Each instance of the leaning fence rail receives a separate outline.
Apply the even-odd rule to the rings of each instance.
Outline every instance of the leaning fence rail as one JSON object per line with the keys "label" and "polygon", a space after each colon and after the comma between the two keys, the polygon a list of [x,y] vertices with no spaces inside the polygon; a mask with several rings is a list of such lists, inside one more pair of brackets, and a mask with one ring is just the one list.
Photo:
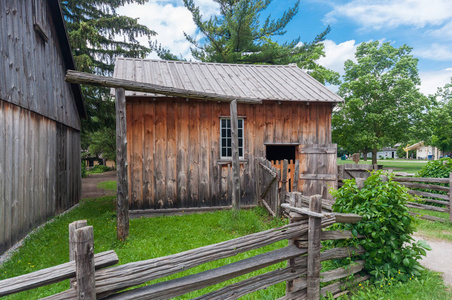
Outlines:
{"label": "leaning fence rail", "polygon": [[[310,196],[310,209],[304,208],[306,202],[300,193],[294,193],[282,207],[288,212],[292,214],[291,223],[285,226],[252,234],[216,244],[194,249],[168,256],[99,269],[118,262],[117,256],[112,251],[93,256],[97,270],[90,278],[92,255],[92,241],[90,237],[91,225],[76,229],[75,261],[48,269],[17,277],[0,281],[0,295],[5,295],[48,284],[64,279],[75,277],[77,282],[68,290],[44,299],[63,299],[84,297],[84,299],[169,299],[225,281],[284,261],[288,261],[287,267],[261,274],[224,287],[195,299],[236,299],[242,296],[284,281],[289,282],[286,295],[280,299],[318,299],[320,294],[333,293],[341,293],[345,282],[336,282],[320,288],[321,284],[344,278],[361,270],[364,262],[359,262],[348,267],[320,273],[320,261],[356,256],[363,253],[363,248],[335,248],[321,252],[320,241],[328,239],[345,239],[353,237],[350,232],[322,231],[322,229],[338,222],[356,222],[360,220],[360,216],[349,214],[338,214],[322,211],[321,196]],[[285,247],[240,260],[227,265],[183,277],[129,290],[126,290],[149,281],[175,274],[200,265],[269,245],[286,239],[290,243]],[[14,282],[21,282],[22,289],[18,289]],[[359,281],[367,278],[358,276],[355,280]]]}

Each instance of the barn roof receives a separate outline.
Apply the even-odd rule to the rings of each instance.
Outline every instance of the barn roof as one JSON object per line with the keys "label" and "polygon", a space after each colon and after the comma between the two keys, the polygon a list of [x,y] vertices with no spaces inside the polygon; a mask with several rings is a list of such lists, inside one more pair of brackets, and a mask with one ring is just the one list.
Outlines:
{"label": "barn roof", "polygon": [[[341,98],[295,65],[251,65],[172,61],[146,59],[116,58],[113,78],[124,79],[189,90],[235,96],[255,98],[263,100],[321,102],[344,102]],[[132,91],[126,91],[126,96],[158,96],[158,95]]]}

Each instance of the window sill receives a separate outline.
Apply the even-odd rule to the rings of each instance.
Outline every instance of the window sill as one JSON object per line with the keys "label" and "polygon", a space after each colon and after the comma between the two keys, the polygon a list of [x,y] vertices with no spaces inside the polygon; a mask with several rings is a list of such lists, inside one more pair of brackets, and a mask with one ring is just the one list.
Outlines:
{"label": "window sill", "polygon": [[[218,165],[225,165],[230,164],[232,163],[232,159],[224,158],[220,158],[222,159],[218,159],[217,162]],[[248,159],[240,158],[239,161],[240,164],[246,164],[248,163]]]}

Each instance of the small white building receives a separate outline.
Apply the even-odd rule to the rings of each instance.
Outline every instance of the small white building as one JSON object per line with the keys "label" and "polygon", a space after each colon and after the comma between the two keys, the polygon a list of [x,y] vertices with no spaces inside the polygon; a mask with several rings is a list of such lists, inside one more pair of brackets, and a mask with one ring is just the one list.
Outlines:
{"label": "small white building", "polygon": [[[397,148],[396,148],[386,147],[388,148],[383,148],[379,151],[377,153],[377,159],[384,159],[391,158],[395,159],[398,158],[397,153]],[[372,158],[372,153],[370,152],[366,154],[368,158]]]}
{"label": "small white building", "polygon": [[439,159],[442,155],[442,153],[438,148],[431,146],[424,145],[424,141],[420,141],[420,142],[414,144],[410,146],[405,147],[404,150],[405,150],[407,154],[407,159],[408,157],[408,151],[412,150],[416,150],[416,155],[417,159],[425,159],[434,160]]}

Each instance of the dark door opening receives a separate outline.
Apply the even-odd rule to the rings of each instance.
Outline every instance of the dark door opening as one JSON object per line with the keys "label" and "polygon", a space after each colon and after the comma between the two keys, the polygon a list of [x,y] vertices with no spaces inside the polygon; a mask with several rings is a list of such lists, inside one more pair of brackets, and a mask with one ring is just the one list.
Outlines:
{"label": "dark door opening", "polygon": [[295,145],[266,145],[266,156],[267,160],[271,161],[282,160],[286,159],[289,160],[295,160],[296,158],[296,150],[297,146]]}

